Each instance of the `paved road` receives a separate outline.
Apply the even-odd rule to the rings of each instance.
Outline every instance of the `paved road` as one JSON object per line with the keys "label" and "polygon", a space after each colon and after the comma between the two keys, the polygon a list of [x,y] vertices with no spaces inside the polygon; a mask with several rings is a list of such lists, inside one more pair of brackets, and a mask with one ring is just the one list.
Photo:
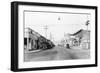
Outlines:
{"label": "paved road", "polygon": [[57,46],[51,49],[39,52],[35,53],[34,52],[26,53],[25,53],[24,57],[24,61],[28,61],[26,62],[31,61],[44,61],[57,60],[64,60],[77,59],[85,59],[90,58],[90,51],[88,50],[81,50],[77,49],[79,50],[69,49],[64,48],[66,47]]}

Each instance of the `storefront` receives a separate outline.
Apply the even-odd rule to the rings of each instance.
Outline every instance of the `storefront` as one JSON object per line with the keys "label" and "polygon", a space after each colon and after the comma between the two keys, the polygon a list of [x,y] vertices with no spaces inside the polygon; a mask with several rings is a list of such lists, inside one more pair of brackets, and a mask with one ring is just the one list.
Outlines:
{"label": "storefront", "polygon": [[39,50],[50,49],[56,45],[52,44],[54,43],[52,42],[39,34],[33,30],[29,28],[27,28],[26,27],[25,32],[24,36],[25,34],[24,39],[24,47],[25,51],[30,51]]}

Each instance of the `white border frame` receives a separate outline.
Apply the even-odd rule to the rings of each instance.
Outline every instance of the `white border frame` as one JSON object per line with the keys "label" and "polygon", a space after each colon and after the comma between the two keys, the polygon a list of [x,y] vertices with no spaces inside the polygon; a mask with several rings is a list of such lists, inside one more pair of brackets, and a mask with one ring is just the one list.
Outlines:
{"label": "white border frame", "polygon": [[[18,22],[19,20],[18,25],[19,25],[18,30],[19,33],[18,36],[19,34],[18,39],[19,37],[18,42],[19,40],[18,45],[19,45],[18,48],[18,68],[28,68],[43,67],[58,66],[66,66],[64,65],[68,66],[77,65],[95,64],[95,35],[94,37],[95,33],[95,28],[94,30],[95,26],[95,10],[91,9],[84,9],[78,8],[80,9],[74,8],[67,8],[53,7],[54,8],[50,7],[48,7],[44,6],[46,7],[42,6],[31,6],[23,5],[19,5],[18,8],[19,9],[18,12],[19,13],[18,16]],[[56,61],[50,61],[36,62],[24,62],[23,57],[24,54],[22,53],[24,53],[23,50],[24,49],[23,44],[23,36],[24,38],[23,34],[24,30],[23,32],[23,11],[26,10],[30,10],[35,11],[33,10],[38,11],[56,11],[60,12],[62,11],[66,12],[67,10],[71,12],[77,12],[77,10],[79,14],[79,12],[81,13],[85,12],[83,13],[90,13],[91,15],[91,59],[81,60],[70,60]]]}

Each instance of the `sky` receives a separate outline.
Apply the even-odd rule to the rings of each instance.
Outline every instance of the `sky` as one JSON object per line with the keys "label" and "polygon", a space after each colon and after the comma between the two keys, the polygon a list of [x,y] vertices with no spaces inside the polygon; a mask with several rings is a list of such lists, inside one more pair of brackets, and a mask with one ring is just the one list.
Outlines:
{"label": "sky", "polygon": [[[88,19],[90,20],[90,15],[84,14],[79,14],[63,13],[55,13],[39,12],[25,12],[25,28],[29,27],[30,28],[37,32],[43,36],[49,39],[51,35],[52,37],[55,41],[61,40],[64,36],[64,34],[70,33],[72,34],[76,32],[81,29],[85,29],[86,31],[87,27],[86,28],[85,24]],[[89,24],[88,29],[90,29],[90,25]],[[47,33],[46,31],[46,25],[47,27]],[[46,35],[47,34],[47,37]]]}

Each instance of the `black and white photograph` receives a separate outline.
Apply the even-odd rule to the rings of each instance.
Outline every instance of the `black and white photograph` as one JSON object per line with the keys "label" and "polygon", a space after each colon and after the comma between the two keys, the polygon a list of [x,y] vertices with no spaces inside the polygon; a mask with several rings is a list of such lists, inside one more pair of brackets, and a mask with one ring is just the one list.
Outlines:
{"label": "black and white photograph", "polygon": [[90,28],[91,22],[90,24],[91,14],[87,13],[82,13],[64,12],[55,12],[37,11],[24,11],[24,17],[25,21],[24,30],[24,60],[25,62],[36,61],[43,61],[60,60],[67,60],[84,59],[89,59],[91,58],[90,51],[91,47],[90,46],[91,41],[90,40],[90,36],[91,32]]}
{"label": "black and white photograph", "polygon": [[12,71],[17,71],[36,70],[57,69],[66,68],[86,67],[98,66],[97,65],[97,20],[97,7],[95,6],[68,5],[58,4],[39,3],[23,2],[12,2],[12,46],[13,44],[11,51],[12,49],[11,54],[12,57],[11,62],[12,60],[11,65]]}

